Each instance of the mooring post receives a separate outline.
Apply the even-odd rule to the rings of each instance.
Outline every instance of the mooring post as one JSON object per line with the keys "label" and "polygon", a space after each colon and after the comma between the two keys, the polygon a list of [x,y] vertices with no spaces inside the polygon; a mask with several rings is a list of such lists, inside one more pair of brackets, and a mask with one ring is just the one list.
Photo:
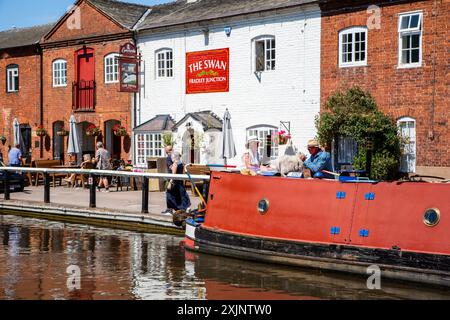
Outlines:
{"label": "mooring post", "polygon": [[4,183],[4,199],[6,200],[10,200],[10,185],[9,183],[10,175],[9,171],[4,171],[5,178]]}
{"label": "mooring post", "polygon": [[93,174],[89,174],[88,183],[89,183],[90,193],[90,198],[89,207],[91,208],[95,208],[96,206],[96,190],[95,179],[95,175]]}
{"label": "mooring post", "polygon": [[48,173],[46,171],[44,174],[44,203],[50,203],[50,178]]}
{"label": "mooring post", "polygon": [[148,213],[149,192],[149,178],[147,177],[142,177],[142,208],[141,213]]}

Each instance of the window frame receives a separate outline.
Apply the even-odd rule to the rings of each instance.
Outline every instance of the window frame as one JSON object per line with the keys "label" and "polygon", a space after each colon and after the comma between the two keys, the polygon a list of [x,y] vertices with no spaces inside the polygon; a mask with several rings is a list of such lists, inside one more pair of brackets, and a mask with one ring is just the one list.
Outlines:
{"label": "window frame", "polygon": [[[162,138],[163,132],[144,132],[140,133],[136,133],[135,136],[136,160],[136,164],[140,167],[147,166],[147,159],[150,157],[164,157],[164,153],[163,140]],[[159,147],[157,146],[159,142]],[[139,144],[142,143],[142,146]],[[152,137],[152,139],[149,138]]]}
{"label": "window frame", "polygon": [[[416,171],[417,161],[417,120],[411,117],[406,116],[398,119],[397,120],[397,126],[399,135],[403,138],[404,137],[402,133],[400,125],[402,124],[400,123],[411,123],[411,121],[414,125],[414,133],[413,140],[408,143],[409,145],[413,144],[413,148],[411,153],[406,154],[402,154],[402,156],[400,160],[400,165],[399,170],[400,172],[409,173],[414,172]],[[408,155],[413,155],[413,161],[414,161],[411,167],[410,166],[408,162],[408,161],[412,161],[408,159]],[[406,161],[406,170],[403,170],[405,161]],[[406,146],[407,145],[403,146],[402,152],[404,152],[404,149],[408,147]],[[412,168],[411,171],[408,169]],[[411,138],[411,136],[407,137]]]}
{"label": "window frame", "polygon": [[[423,11],[415,11],[411,12],[399,13],[398,18],[398,68],[416,68],[422,66],[423,44]],[[402,63],[403,53],[403,37],[411,37],[415,35],[419,35],[419,45],[418,49],[419,60],[418,62]],[[415,16],[415,15],[419,15],[418,25],[414,28],[410,28],[402,29],[401,25],[402,25],[403,18]],[[407,49],[410,55],[413,49],[411,44],[411,47]],[[409,23],[410,24],[412,20],[410,18]],[[413,42],[410,40],[411,43]]]}
{"label": "window frame", "polygon": [[[52,81],[53,87],[67,87],[67,60],[63,59],[57,59],[52,62]],[[61,64],[64,63],[65,65],[65,77],[62,76],[61,73],[63,69],[60,68],[58,71],[60,72],[60,76],[58,77],[55,76],[55,65],[59,65]],[[63,83],[57,84],[55,80],[57,80],[58,78],[61,82],[61,80],[65,79],[65,83]]]}
{"label": "window frame", "polygon": [[[162,48],[155,51],[155,78],[158,79],[169,79],[174,78],[174,65],[173,50],[170,48]],[[160,59],[160,55],[163,55],[163,59],[161,61]],[[170,60],[166,55],[170,53]],[[169,63],[171,64],[169,68]],[[169,74],[170,71],[170,76]]]}
{"label": "window frame", "polygon": [[274,160],[278,158],[279,154],[279,147],[278,140],[274,138],[278,131],[278,127],[272,125],[264,124],[259,124],[261,125],[256,125],[246,128],[246,142],[249,136],[256,135],[261,142],[258,150],[261,156],[261,161],[266,158],[264,152],[266,148],[265,144],[266,140],[261,140],[266,138],[259,133],[261,132],[272,131],[271,147],[271,151],[270,160]]}
{"label": "window frame", "polygon": [[[252,39],[253,44],[252,45],[254,57],[253,59],[253,72],[272,72],[276,71],[277,61],[277,54],[276,37],[272,35],[263,35]],[[262,64],[264,68],[263,70],[258,70],[258,54],[257,49],[258,43],[262,43],[260,42],[264,42],[264,60]],[[270,54],[270,59],[267,58],[268,51],[273,51],[273,58]],[[268,61],[273,62],[273,66],[271,65],[270,69],[267,68],[268,64]],[[270,48],[268,48],[267,43],[273,41],[273,46],[272,48],[272,42]]]}
{"label": "window frame", "polygon": [[[104,83],[107,84],[114,84],[119,82],[119,54],[117,53],[108,53],[104,58]],[[111,76],[112,80],[108,80],[108,76]],[[112,68],[111,72],[108,71],[108,68]],[[108,63],[110,62],[112,58],[112,65]]]}
{"label": "window frame", "polygon": [[[339,68],[368,66],[368,31],[367,27],[356,26],[341,30],[338,34],[338,40]],[[356,36],[354,36],[358,33],[365,33],[365,51],[358,51],[359,53],[364,52],[365,56],[365,60],[355,61],[356,53],[355,47],[356,41]],[[351,54],[352,62],[344,62],[343,59],[343,39],[342,41],[343,36],[348,34],[352,34],[352,40],[351,45],[352,49]]]}
{"label": "window frame", "polygon": [[[6,92],[9,93],[19,92],[20,86],[20,80],[19,65],[15,64],[11,64],[6,67]],[[16,74],[12,74],[12,84],[10,81],[10,74],[15,72],[15,70]],[[13,78],[17,78],[17,82],[13,80],[15,79]]]}

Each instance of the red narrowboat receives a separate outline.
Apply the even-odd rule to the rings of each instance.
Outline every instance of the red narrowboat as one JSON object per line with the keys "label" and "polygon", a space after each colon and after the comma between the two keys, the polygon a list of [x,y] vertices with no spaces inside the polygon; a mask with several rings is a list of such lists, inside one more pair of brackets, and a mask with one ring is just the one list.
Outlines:
{"label": "red narrowboat", "polygon": [[186,220],[185,246],[189,250],[250,260],[363,274],[367,274],[369,267],[375,265],[380,268],[382,277],[440,285],[450,286],[450,183],[410,182],[342,181],[241,175],[236,173],[212,171],[207,200],[207,208],[204,223],[191,219]]}

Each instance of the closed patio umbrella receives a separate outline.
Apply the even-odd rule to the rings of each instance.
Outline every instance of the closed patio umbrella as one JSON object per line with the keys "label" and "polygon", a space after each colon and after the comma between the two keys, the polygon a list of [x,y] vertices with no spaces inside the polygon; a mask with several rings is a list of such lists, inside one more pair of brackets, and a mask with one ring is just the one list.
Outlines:
{"label": "closed patio umbrella", "polygon": [[224,164],[227,165],[227,160],[236,156],[236,151],[231,124],[231,116],[227,108],[226,110],[223,118],[222,135],[222,143],[221,156],[224,160]]}
{"label": "closed patio umbrella", "polygon": [[78,137],[76,124],[76,120],[74,114],[70,117],[68,145],[67,153],[72,154],[79,154],[80,152],[80,145]]}
{"label": "closed patio umbrella", "polygon": [[14,118],[13,122],[14,138],[14,146],[21,143],[20,125],[17,119],[18,118]]}

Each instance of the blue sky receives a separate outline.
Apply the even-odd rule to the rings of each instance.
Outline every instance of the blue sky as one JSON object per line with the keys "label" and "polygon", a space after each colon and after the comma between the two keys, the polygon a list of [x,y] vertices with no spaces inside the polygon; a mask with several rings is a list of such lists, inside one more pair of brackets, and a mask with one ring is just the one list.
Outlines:
{"label": "blue sky", "polygon": [[[76,0],[0,0],[0,31],[10,29],[13,27],[21,28],[44,24],[57,21]],[[148,5],[152,5],[170,2],[175,0],[127,0],[126,2],[130,2]]]}

